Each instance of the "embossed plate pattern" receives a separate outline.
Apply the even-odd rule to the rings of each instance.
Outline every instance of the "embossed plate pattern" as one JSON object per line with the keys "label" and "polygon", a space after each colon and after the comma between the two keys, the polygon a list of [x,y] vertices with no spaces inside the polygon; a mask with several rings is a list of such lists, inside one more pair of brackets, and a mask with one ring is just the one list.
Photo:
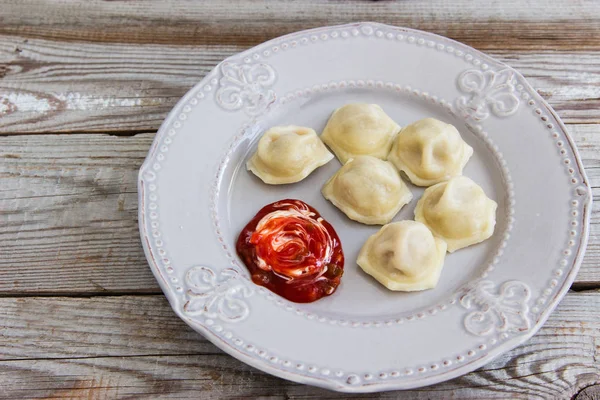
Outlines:
{"label": "embossed plate pattern", "polygon": [[[373,23],[362,23],[303,31],[275,39],[223,61],[178,103],[161,127],[139,175],[139,223],[144,249],[152,270],[176,313],[186,322],[226,352],[259,369],[290,380],[350,393],[413,388],[435,383],[467,373],[526,340],[538,330],[572,283],[585,250],[591,206],[591,191],[574,144],[555,113],[515,70],[465,45],[429,33]],[[265,129],[276,124],[307,125],[320,132],[333,108],[349,102],[377,102],[402,126],[429,115],[455,125],[476,152],[464,170],[499,204],[496,231],[490,240],[447,256],[438,288],[418,293],[391,293],[360,271],[355,262],[360,245],[378,228],[353,223],[320,196],[320,187],[341,165],[335,160],[317,170],[302,183],[268,187],[244,169],[245,162]],[[334,295],[311,304],[295,304],[253,284],[233,248],[238,232],[263,205],[282,198],[299,198],[316,207],[339,233],[347,260],[342,283]],[[422,189],[411,186],[415,198],[394,220],[410,219]]]}

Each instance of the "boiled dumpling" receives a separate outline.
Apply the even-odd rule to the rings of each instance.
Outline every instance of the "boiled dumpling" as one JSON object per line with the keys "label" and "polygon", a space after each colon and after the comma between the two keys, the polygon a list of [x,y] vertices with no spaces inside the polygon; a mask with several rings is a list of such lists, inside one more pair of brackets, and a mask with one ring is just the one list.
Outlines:
{"label": "boiled dumpling", "polygon": [[359,156],[350,160],[334,175],[327,181],[322,190],[322,194],[351,219],[366,224],[386,224],[397,214],[400,209],[412,199],[412,195],[405,183],[401,179],[399,173],[390,163],[371,156]]}
{"label": "boiled dumpling", "polygon": [[314,130],[309,128],[296,126],[276,126],[266,131],[259,141],[257,150],[247,163],[247,168],[267,184],[285,184],[301,181],[317,168],[329,162],[333,157],[319,138]]}
{"label": "boiled dumpling", "polygon": [[380,106],[373,104],[365,104],[358,103],[345,105],[333,112],[322,134],[321,138],[333,151],[342,164],[346,163],[348,159],[361,155],[370,155],[385,160],[389,152],[394,138],[400,128],[383,110]]}
{"label": "boiled dumpling", "polygon": [[427,225],[434,235],[444,240],[447,244],[450,252],[481,242],[489,238],[493,233],[496,221],[496,215],[497,203],[487,197],[481,187],[467,177],[459,176],[426,189],[422,197],[416,205],[415,214],[415,220]]}
{"label": "boiled dumpling", "polygon": [[412,221],[400,221],[383,226],[378,232],[367,239],[358,256],[357,263],[366,273],[372,276],[389,289],[396,291],[417,291],[433,288],[437,285],[443,266],[446,250],[446,244],[443,240],[436,238],[423,223]]}
{"label": "boiled dumpling", "polygon": [[432,118],[426,118],[413,123],[403,128],[397,136],[389,153],[388,158],[399,170],[404,172],[413,184],[420,186],[428,186],[445,181],[454,176],[461,175],[465,165],[473,153],[473,149],[463,140],[458,131],[454,126]]}

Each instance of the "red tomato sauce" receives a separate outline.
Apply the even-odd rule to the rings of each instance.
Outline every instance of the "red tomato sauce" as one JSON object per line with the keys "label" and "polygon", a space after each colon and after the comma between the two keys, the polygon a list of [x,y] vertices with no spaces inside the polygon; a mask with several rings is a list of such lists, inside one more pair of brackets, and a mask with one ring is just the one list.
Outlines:
{"label": "red tomato sauce", "polygon": [[285,199],[268,205],[262,208],[240,233],[236,246],[236,250],[250,272],[253,282],[270,290],[293,302],[304,303],[312,302],[335,292],[343,274],[344,258],[340,240],[332,226],[320,216],[316,209],[299,200]]}

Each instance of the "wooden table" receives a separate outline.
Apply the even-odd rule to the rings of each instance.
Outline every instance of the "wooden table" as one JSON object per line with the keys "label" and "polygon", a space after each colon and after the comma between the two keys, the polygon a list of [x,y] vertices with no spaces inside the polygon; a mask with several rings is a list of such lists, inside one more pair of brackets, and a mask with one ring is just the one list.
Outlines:
{"label": "wooden table", "polygon": [[226,355],[180,321],[170,309],[146,263],[138,235],[136,177],[157,128],[177,100],[223,58],[274,37],[306,28],[362,20],[371,20],[430,31],[456,39],[484,51],[520,70],[558,112],[576,141],[594,189],[595,201],[588,252],[572,289],[538,334],[521,346],[479,370],[455,380],[419,390],[356,396],[417,399],[448,398],[600,398],[600,123],[600,1],[496,1],[485,4],[463,0],[394,2],[292,0],[284,1],[196,1],[0,0],[0,372],[0,399],[37,398],[233,398],[263,396],[270,399],[351,397],[270,377]]}

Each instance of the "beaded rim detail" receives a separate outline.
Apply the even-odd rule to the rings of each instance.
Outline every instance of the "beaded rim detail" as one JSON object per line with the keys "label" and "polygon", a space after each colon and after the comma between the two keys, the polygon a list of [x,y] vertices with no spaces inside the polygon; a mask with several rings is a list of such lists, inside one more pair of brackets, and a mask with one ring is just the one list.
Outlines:
{"label": "beaded rim detail", "polygon": [[[349,25],[320,28],[296,33],[272,40],[230,58],[248,63],[291,49],[330,39],[345,40],[361,35],[380,40],[397,40],[451,54],[484,71],[490,68],[490,64],[509,69],[515,73],[517,92],[548,131],[557,148],[573,189],[570,209],[569,240],[565,245],[559,265],[552,272],[552,277],[537,299],[532,299],[531,318],[536,324],[525,333],[518,335],[507,332],[482,341],[465,353],[433,363],[403,370],[380,371],[376,373],[353,373],[287,360],[236,337],[232,331],[210,318],[191,318],[174,309],[182,319],[228,353],[253,366],[280,377],[345,392],[369,392],[377,390],[405,389],[423,386],[452,378],[474,370],[498,355],[515,347],[533,335],[545,321],[552,310],[568,289],[568,283],[573,280],[581,262],[589,230],[589,215],[591,208],[591,191],[575,146],[566,129],[556,114],[519,73],[507,66],[465,45],[430,33],[373,23],[358,23]],[[161,236],[158,214],[157,178],[169,147],[189,112],[201,101],[209,97],[219,73],[213,70],[179,102],[161,127],[141,168],[138,181],[140,230],[145,253],[153,272],[166,295],[176,305],[185,290],[173,274],[174,270]]]}

